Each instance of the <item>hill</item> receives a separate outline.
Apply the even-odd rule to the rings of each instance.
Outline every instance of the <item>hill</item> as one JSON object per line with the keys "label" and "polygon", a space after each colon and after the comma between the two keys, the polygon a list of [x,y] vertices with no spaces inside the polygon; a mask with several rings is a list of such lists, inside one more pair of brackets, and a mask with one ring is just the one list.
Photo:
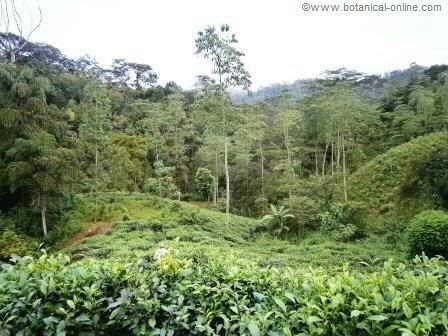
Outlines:
{"label": "hill", "polygon": [[409,218],[423,210],[436,208],[437,206],[425,183],[420,177],[419,172],[422,166],[430,160],[434,154],[446,148],[448,141],[448,133],[437,133],[420,137],[405,144],[393,148],[371,161],[351,176],[350,181],[350,192],[352,199],[365,203],[371,218]]}
{"label": "hill", "polygon": [[238,104],[252,104],[262,102],[273,98],[285,92],[291,96],[298,100],[322,91],[329,85],[333,85],[336,81],[345,80],[351,81],[356,89],[363,95],[373,98],[379,98],[383,97],[387,87],[393,87],[405,85],[417,76],[423,74],[427,68],[412,63],[409,68],[402,70],[395,70],[382,75],[367,74],[344,68],[333,70],[328,70],[324,72],[322,78],[308,79],[299,79],[291,83],[274,83],[256,90],[249,94],[236,92],[232,94],[232,100]]}

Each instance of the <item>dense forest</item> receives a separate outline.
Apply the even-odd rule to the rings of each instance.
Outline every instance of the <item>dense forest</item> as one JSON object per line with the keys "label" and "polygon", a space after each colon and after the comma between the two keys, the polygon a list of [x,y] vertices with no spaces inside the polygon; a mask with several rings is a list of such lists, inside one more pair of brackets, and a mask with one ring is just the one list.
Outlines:
{"label": "dense forest", "polygon": [[[234,36],[224,28],[222,32],[211,28],[198,35],[198,52],[212,61],[214,77],[199,76],[197,90],[185,91],[173,82],[157,86],[157,74],[150,65],[134,63],[117,58],[110,68],[102,68],[92,58],[70,59],[50,45],[27,42],[12,34],[2,34],[2,45],[27,43],[17,54],[13,65],[5,49],[1,69],[1,211],[6,216],[14,218],[14,230],[37,237],[57,229],[62,213],[70,204],[70,194],[112,191],[145,192],[174,199],[212,202],[216,208],[226,210],[226,205],[232,213],[255,217],[266,214],[270,204],[301,208],[305,203],[308,211],[318,212],[342,195],[344,201],[351,200],[347,177],[369,160],[394,146],[402,144],[422,135],[445,130],[448,120],[448,84],[446,77],[448,66],[438,65],[427,68],[415,65],[405,71],[394,72],[382,78],[344,69],[327,72],[325,77],[311,81],[308,94],[298,97],[285,87],[275,96],[253,104],[234,104],[225,89],[242,85],[248,87],[250,76],[244,69]],[[220,69],[220,53],[227,53],[225,63]],[[376,98],[379,86],[384,93]],[[315,191],[325,191],[325,199]]]}
{"label": "dense forest", "polygon": [[[106,68],[90,56],[72,59],[50,44],[32,42],[22,35],[9,32],[0,33],[0,327],[0,335],[440,335],[447,335],[447,267],[445,261],[426,257],[448,257],[448,182],[448,65],[412,66],[380,76],[343,68],[325,71],[319,78],[274,85],[251,92],[251,74],[247,71],[237,37],[227,25],[206,27],[193,41],[197,55],[210,63],[210,74],[198,74],[196,88],[186,91],[174,82],[160,84],[157,68],[119,58]],[[326,268],[305,273],[303,265]],[[61,251],[72,256],[73,260],[56,254]],[[158,248],[165,256],[151,257]]]}

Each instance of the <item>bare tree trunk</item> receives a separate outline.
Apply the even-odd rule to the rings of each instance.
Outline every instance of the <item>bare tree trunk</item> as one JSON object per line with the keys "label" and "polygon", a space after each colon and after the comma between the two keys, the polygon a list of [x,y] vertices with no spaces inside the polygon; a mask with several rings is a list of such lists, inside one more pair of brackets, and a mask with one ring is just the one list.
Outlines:
{"label": "bare tree trunk", "polygon": [[346,166],[346,158],[345,143],[345,139],[343,135],[342,137],[342,145],[343,163],[343,180],[344,194],[344,198],[346,202],[348,201],[347,186]]}
{"label": "bare tree trunk", "polygon": [[226,219],[228,225],[230,221],[230,179],[228,163],[228,143],[227,134],[224,139],[225,143],[225,166],[226,186]]}
{"label": "bare tree trunk", "polygon": [[315,175],[318,176],[319,174],[318,156],[318,151],[316,146],[315,155]]}
{"label": "bare tree trunk", "polygon": [[336,170],[339,171],[340,165],[341,154],[340,151],[341,148],[340,133],[338,129],[337,136],[337,157],[336,166]]}
{"label": "bare tree trunk", "polygon": [[94,220],[96,224],[97,220],[97,219],[98,207],[97,209],[98,203],[98,198],[97,200],[98,194],[98,183],[99,157],[98,145],[96,142],[95,147],[95,216]]}
{"label": "bare tree trunk", "polygon": [[40,194],[39,196],[40,200],[41,216],[42,225],[44,237],[47,237],[48,233],[47,226],[46,211],[47,213],[47,197],[43,195]]}
{"label": "bare tree trunk", "polygon": [[218,154],[218,150],[216,147],[215,154],[215,174],[214,193],[214,203],[215,207],[217,205],[219,188],[219,167]]}
{"label": "bare tree trunk", "polygon": [[331,175],[334,176],[334,144],[332,141],[331,148]]}
{"label": "bare tree trunk", "polygon": [[[263,147],[261,143],[260,144],[260,149],[261,167],[261,190],[263,199],[265,198],[264,181],[264,156]],[[264,208],[263,210],[265,210]]]}
{"label": "bare tree trunk", "polygon": [[329,145],[327,142],[325,149],[323,158],[322,163],[322,176],[325,176],[326,170],[326,159]]}
{"label": "bare tree trunk", "polygon": [[155,146],[156,158],[156,162],[160,161],[159,160],[159,151],[157,141]]}

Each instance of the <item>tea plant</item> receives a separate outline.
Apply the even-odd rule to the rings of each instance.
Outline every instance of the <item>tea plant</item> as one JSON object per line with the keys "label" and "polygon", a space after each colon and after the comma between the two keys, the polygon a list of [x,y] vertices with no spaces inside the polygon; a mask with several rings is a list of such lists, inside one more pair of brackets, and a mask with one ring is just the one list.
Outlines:
{"label": "tea plant", "polygon": [[222,263],[210,258],[194,258],[192,262],[170,255],[157,262],[147,258],[133,264],[88,260],[72,263],[68,257],[44,255],[38,259],[27,258],[19,259],[16,265],[3,265],[0,274],[0,336],[19,335],[174,335],[277,335],[281,336],[298,335],[355,335],[359,336],[382,335],[446,335],[448,331],[448,263],[437,259],[419,258],[411,265],[386,263],[379,272],[363,274],[346,268],[332,275],[320,269],[306,271],[263,269],[247,264],[236,264],[231,261]]}

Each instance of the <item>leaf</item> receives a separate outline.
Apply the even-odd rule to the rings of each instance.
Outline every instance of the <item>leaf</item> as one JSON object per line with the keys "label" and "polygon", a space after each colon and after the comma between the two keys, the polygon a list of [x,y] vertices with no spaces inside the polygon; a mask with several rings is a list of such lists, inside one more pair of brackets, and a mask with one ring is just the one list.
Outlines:
{"label": "leaf", "polygon": [[402,332],[402,336],[415,336],[417,335],[410,330],[405,328],[403,328],[398,329]]}
{"label": "leaf", "polygon": [[107,308],[107,310],[114,308],[122,304],[123,303],[119,298],[118,300],[110,304]]}
{"label": "leaf", "polygon": [[410,319],[412,317],[413,313],[412,309],[411,309],[407,303],[404,303],[403,306],[403,310],[406,316],[406,318]]}
{"label": "leaf", "polygon": [[263,301],[266,297],[265,295],[257,292],[254,292],[253,295],[255,299],[259,302]]}
{"label": "leaf", "polygon": [[351,318],[355,318],[358,317],[364,313],[358,310],[354,310],[352,311],[351,312]]}
{"label": "leaf", "polygon": [[75,308],[75,303],[71,300],[67,300],[67,304],[70,308],[74,310]]}
{"label": "leaf", "polygon": [[48,286],[46,282],[42,281],[40,288],[40,290],[44,296],[46,296],[48,292]]}
{"label": "leaf", "polygon": [[290,301],[294,303],[296,302],[296,298],[295,298],[294,294],[293,294],[290,292],[286,292],[285,295]]}
{"label": "leaf", "polygon": [[114,319],[119,312],[120,312],[120,308],[117,308],[113,310],[109,318],[110,320]]}
{"label": "leaf", "polygon": [[283,301],[279,298],[278,297],[274,297],[274,300],[277,305],[284,311],[282,312],[286,312],[287,310],[286,306]]}
{"label": "leaf", "polygon": [[248,329],[251,335],[252,336],[260,336],[261,334],[259,329],[256,323],[252,321],[248,325]]}
{"label": "leaf", "polygon": [[76,318],[76,321],[81,323],[90,322],[90,317],[86,314],[82,314]]}
{"label": "leaf", "polygon": [[388,317],[383,315],[374,315],[369,317],[368,316],[368,320],[374,321],[378,322],[383,321],[388,319]]}

